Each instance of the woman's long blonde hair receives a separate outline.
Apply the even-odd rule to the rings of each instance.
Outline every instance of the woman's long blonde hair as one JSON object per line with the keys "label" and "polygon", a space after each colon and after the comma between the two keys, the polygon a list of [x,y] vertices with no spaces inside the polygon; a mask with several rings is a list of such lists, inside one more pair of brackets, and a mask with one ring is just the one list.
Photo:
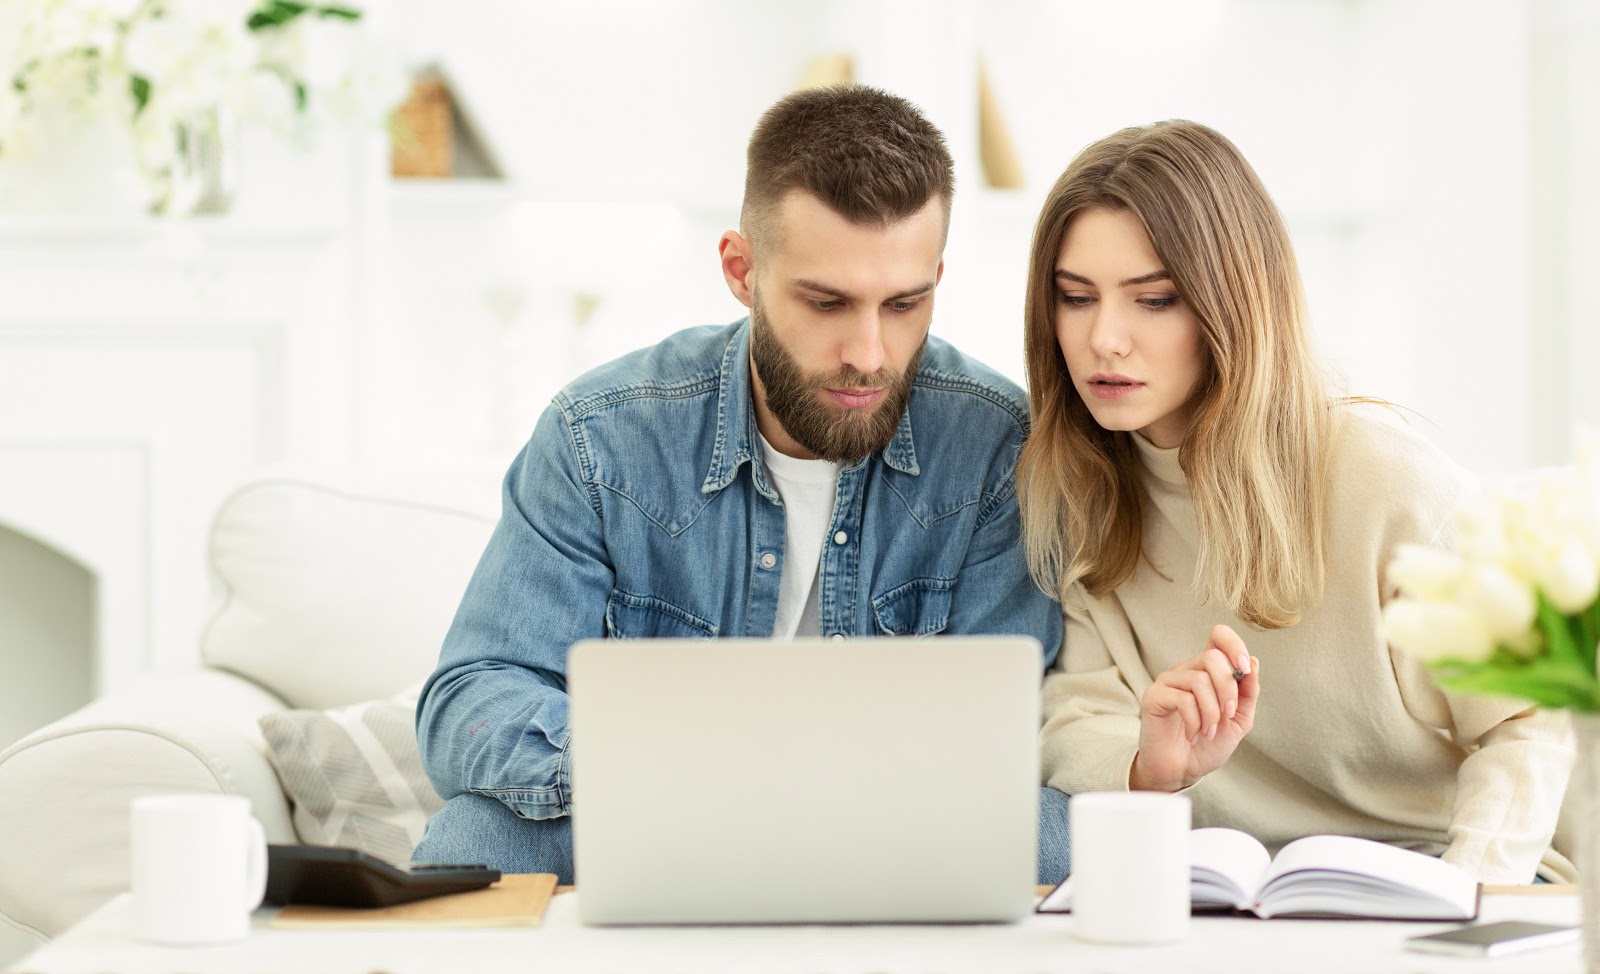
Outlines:
{"label": "woman's long blonde hair", "polygon": [[1050,191],[1034,231],[1027,288],[1025,344],[1033,419],[1018,471],[1026,554],[1035,580],[1044,591],[1062,598],[1075,580],[1096,596],[1108,593],[1133,575],[1140,559],[1145,501],[1134,433],[1106,430],[1096,422],[1071,382],[1056,336],[1057,286],[1053,273],[1072,216],[1091,207],[1131,211],[1141,219],[1165,271],[1200,323],[1206,363],[1193,400],[1193,420],[1178,454],[1196,505],[1200,539],[1194,595],[1225,604],[1245,623],[1265,630],[1292,626],[1322,593],[1326,547],[1324,476],[1332,423],[1329,389],[1313,357],[1306,332],[1303,290],[1289,238],[1280,214],[1249,164],[1229,141],[1207,126],[1181,120],[1125,129],[1086,148],[1068,167]]}

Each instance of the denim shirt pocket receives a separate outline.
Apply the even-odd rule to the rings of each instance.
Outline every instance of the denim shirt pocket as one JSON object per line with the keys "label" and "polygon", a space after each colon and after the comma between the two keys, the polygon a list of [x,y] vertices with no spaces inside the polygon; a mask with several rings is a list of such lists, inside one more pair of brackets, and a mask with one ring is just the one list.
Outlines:
{"label": "denim shirt pocket", "polygon": [[704,638],[717,636],[717,625],[701,618],[665,600],[649,596],[637,595],[618,589],[613,591],[606,606],[605,617],[608,638]]}
{"label": "denim shirt pocket", "polygon": [[947,627],[951,608],[951,595],[955,579],[929,578],[918,578],[874,598],[872,604],[877,626],[882,633],[889,635],[926,636],[939,633]]}

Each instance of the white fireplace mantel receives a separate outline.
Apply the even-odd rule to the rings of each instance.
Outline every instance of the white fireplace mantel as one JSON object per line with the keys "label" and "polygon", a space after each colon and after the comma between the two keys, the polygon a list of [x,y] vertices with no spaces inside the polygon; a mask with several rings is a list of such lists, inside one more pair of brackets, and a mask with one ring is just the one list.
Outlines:
{"label": "white fireplace mantel", "polygon": [[0,223],[0,452],[0,524],[56,549],[95,574],[98,594],[96,692],[110,691],[146,669],[191,661],[208,595],[203,543],[209,516],[226,491],[255,466],[286,460],[344,462],[354,450],[362,384],[359,284],[363,257],[359,235],[337,225],[310,226],[217,219],[175,222],[139,219],[104,222],[44,219]]}

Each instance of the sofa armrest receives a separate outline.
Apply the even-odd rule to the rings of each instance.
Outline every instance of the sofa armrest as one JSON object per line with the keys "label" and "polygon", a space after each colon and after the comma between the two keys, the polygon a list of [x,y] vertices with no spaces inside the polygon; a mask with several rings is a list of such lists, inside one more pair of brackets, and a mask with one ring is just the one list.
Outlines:
{"label": "sofa armrest", "polygon": [[129,886],[129,804],[145,794],[198,792],[246,795],[270,842],[296,843],[287,801],[265,753],[265,744],[255,723],[262,715],[287,707],[283,700],[245,679],[220,670],[197,669],[154,673],[35,732],[0,753],[0,914],[17,926],[46,937],[53,937]]}

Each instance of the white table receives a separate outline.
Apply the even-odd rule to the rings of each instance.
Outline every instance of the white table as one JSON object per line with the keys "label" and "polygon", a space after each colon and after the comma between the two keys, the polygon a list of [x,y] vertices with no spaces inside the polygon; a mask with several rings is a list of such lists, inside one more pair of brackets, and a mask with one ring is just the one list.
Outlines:
{"label": "white table", "polygon": [[[556,896],[540,928],[368,932],[269,929],[270,910],[258,911],[249,940],[217,947],[161,948],[130,940],[130,899],[121,895],[53,942],[22,959],[8,974],[426,974],[480,971],[576,974],[767,972],[801,974],[1016,974],[1181,971],[1185,974],[1239,974],[1243,971],[1358,972],[1365,974],[1582,972],[1581,949],[1576,945],[1494,960],[1456,959],[1402,951],[1404,937],[1443,929],[1450,924],[1272,920],[1196,917],[1187,941],[1171,946],[1139,948],[1096,946],[1075,939],[1068,915],[1036,915],[1008,925],[665,928],[594,928],[577,921],[577,893]],[[1579,914],[1577,897],[1491,895],[1484,898],[1484,920],[1523,919],[1576,924]]]}

